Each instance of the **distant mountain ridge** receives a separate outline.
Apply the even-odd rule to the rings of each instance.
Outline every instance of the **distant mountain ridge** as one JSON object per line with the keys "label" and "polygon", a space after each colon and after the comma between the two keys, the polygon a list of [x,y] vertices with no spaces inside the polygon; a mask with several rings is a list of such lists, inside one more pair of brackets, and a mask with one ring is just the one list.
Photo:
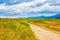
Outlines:
{"label": "distant mountain ridge", "polygon": [[60,18],[60,14],[56,14],[58,15],[50,16],[41,16],[29,17],[30,18]]}

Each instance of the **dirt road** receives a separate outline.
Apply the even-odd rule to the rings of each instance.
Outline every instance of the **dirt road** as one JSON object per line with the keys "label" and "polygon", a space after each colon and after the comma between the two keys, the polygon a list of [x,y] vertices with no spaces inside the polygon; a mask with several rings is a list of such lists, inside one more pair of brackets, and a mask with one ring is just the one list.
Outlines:
{"label": "dirt road", "polygon": [[60,40],[60,34],[57,34],[53,32],[43,29],[39,27],[32,24],[29,24],[31,28],[34,33],[34,34],[38,40]]}

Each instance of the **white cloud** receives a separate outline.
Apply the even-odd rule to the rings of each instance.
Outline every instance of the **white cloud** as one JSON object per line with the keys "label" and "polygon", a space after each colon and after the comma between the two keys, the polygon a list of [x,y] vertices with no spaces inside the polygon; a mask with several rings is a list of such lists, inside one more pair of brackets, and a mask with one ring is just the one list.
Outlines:
{"label": "white cloud", "polygon": [[22,16],[24,17],[20,16],[0,16],[0,18],[27,18],[29,16]]}
{"label": "white cloud", "polygon": [[[45,3],[44,5],[40,6],[36,6],[37,4],[41,4],[45,2],[47,0],[34,0],[30,2],[24,2],[19,4],[13,5],[7,6],[9,5],[1,4],[0,7],[0,11],[3,10],[1,11],[6,11],[8,13],[16,13],[14,12],[22,14],[23,12],[23,14],[33,12],[40,12],[44,10],[49,10],[55,12],[59,12],[60,10],[60,6],[52,6],[48,5],[51,3]],[[33,6],[33,7],[32,8],[32,6]],[[50,14],[49,13],[49,15],[50,15]]]}
{"label": "white cloud", "polygon": [[18,4],[10,6],[2,5],[0,5],[0,9],[13,10],[13,12],[25,12],[23,13],[27,12],[36,11],[41,11],[46,9],[54,11],[54,12],[57,11],[57,12],[60,11],[59,7],[60,9],[60,6],[49,6],[49,3],[46,3],[45,5],[33,8],[30,6],[36,6],[40,1],[42,3],[46,1],[44,0],[36,0],[38,1],[35,0],[31,2],[25,2]]}
{"label": "white cloud", "polygon": [[5,9],[7,9],[7,6],[5,4],[4,2],[4,4],[0,4],[0,10]]}
{"label": "white cloud", "polygon": [[13,17],[7,16],[0,16],[0,18],[19,18],[17,16]]}
{"label": "white cloud", "polygon": [[47,0],[48,4],[49,2],[52,3],[60,3],[60,0]]}
{"label": "white cloud", "polygon": [[53,16],[57,14],[44,14],[42,15],[47,17],[48,16]]}
{"label": "white cloud", "polygon": [[1,16],[0,14],[0,18],[23,18],[32,17],[39,16],[43,16],[47,17],[48,16],[53,16],[57,14],[50,14],[46,13],[48,14],[34,14],[23,16]]}

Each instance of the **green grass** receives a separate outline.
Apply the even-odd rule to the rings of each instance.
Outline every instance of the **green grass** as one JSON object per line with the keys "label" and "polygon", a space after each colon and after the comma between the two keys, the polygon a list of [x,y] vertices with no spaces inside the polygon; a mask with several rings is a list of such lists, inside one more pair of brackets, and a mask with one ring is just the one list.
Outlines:
{"label": "green grass", "polygon": [[18,19],[20,18],[16,19],[11,19],[5,18],[7,19],[1,18],[0,19],[0,40],[37,40],[34,35],[34,34],[30,28],[29,25],[24,22],[25,19]]}

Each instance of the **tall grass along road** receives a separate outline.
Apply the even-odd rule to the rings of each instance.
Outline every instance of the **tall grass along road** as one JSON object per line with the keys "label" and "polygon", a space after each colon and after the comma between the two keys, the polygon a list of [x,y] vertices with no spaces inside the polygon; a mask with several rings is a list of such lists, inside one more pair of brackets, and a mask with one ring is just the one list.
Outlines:
{"label": "tall grass along road", "polygon": [[34,33],[34,34],[38,40],[60,40],[60,34],[57,34],[53,32],[43,29],[39,27],[32,24],[30,24],[30,26],[32,30]]}
{"label": "tall grass along road", "polygon": [[37,40],[32,31],[30,27],[29,28],[29,24],[27,24],[23,21],[24,19],[19,18],[21,19],[17,18],[19,19],[13,18],[14,19],[8,18],[0,18],[0,40]]}

